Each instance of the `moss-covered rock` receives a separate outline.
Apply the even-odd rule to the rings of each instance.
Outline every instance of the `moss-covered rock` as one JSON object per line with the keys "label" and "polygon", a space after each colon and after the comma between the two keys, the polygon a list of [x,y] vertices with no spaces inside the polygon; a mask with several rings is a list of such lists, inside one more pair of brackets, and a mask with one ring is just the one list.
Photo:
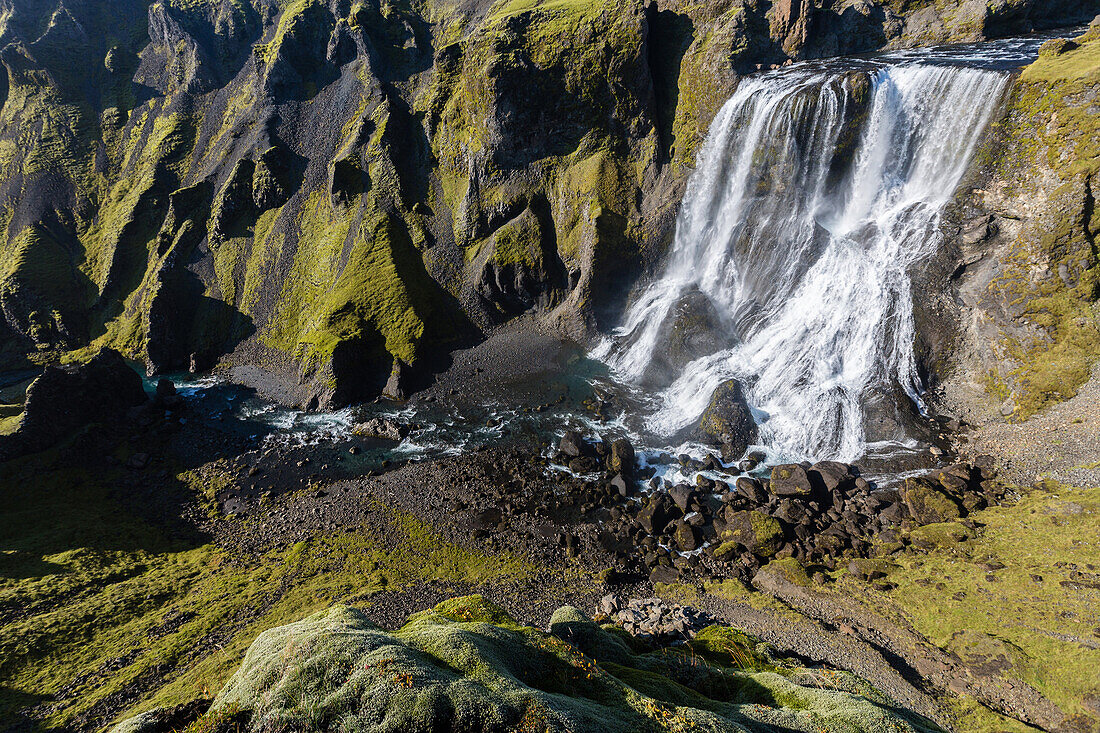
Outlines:
{"label": "moss-covered rock", "polygon": [[[702,632],[698,644],[707,662],[683,649],[638,653],[573,609],[558,611],[551,635],[518,624],[505,613],[477,597],[448,602],[430,611],[413,615],[401,629],[391,633],[378,629],[359,610],[339,605],[298,622],[264,632],[253,643],[238,670],[215,699],[209,717],[231,711],[247,730],[320,730],[338,726],[366,731],[458,729],[476,731],[535,730],[656,730],[759,731],[775,730],[931,733],[936,727],[862,686],[842,684],[842,674],[825,689],[794,669],[755,670],[761,665],[746,636],[716,628]],[[143,730],[140,718],[114,729],[134,733]],[[571,643],[567,636],[581,625],[587,634]]]}
{"label": "moss-covered rock", "polygon": [[965,355],[978,354],[981,363],[970,368],[981,373],[1003,415],[1014,420],[1024,420],[1048,403],[1071,398],[1089,377],[1100,348],[1096,309],[1100,283],[1096,244],[1100,223],[1094,202],[1100,174],[1100,138],[1095,111],[1100,87],[1100,41],[1085,36],[1079,43],[1063,39],[1045,44],[1037,61],[1024,70],[1012,90],[1004,120],[998,125],[996,140],[982,160],[988,173],[979,190],[966,201],[980,224],[987,215],[991,223],[968,240],[974,229],[964,227],[958,244],[972,262],[986,255],[985,263],[967,269],[963,290],[979,294],[966,298],[980,314],[969,334],[977,347]]}
{"label": "moss-covered rock", "polygon": [[951,521],[963,516],[962,510],[954,499],[931,482],[920,478],[910,478],[905,481],[901,489],[901,495],[914,519],[920,524],[934,524]]}
{"label": "moss-covered rock", "polygon": [[728,548],[726,543],[733,543],[753,554],[762,557],[774,556],[783,539],[782,525],[774,518],[755,510],[745,510],[727,513],[727,524],[720,535],[721,545],[717,554]]}
{"label": "moss-covered rock", "polygon": [[719,385],[712,394],[710,402],[700,419],[696,432],[698,438],[722,447],[723,455],[729,460],[739,459],[757,437],[757,428],[756,423],[745,397],[740,382],[732,379]]}

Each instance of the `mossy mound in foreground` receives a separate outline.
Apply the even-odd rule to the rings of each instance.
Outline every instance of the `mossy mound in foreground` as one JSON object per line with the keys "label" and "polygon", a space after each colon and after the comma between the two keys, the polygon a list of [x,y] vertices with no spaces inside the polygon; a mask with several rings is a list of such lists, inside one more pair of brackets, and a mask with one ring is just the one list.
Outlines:
{"label": "mossy mound in foreground", "polygon": [[[372,624],[361,611],[341,605],[259,635],[206,716],[191,728],[218,730],[220,722],[254,731],[311,730],[402,731],[441,730],[498,731],[773,731],[916,732],[939,730],[914,714],[902,712],[856,677],[840,672],[778,666],[766,659],[747,636],[714,626],[691,645],[646,651],[614,627],[600,627],[575,608],[562,608],[552,616],[550,634],[522,625],[478,595],[451,600],[411,617],[401,629],[391,634]],[[156,713],[148,713],[118,725],[112,733],[156,731]]]}

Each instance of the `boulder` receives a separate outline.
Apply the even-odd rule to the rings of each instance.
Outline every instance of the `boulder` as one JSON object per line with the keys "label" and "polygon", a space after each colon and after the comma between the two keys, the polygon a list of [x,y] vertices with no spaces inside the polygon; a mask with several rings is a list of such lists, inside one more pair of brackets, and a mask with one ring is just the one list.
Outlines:
{"label": "boulder", "polygon": [[784,464],[773,467],[769,484],[770,492],[778,496],[788,496],[809,497],[813,492],[813,484],[809,474],[805,468],[797,464]]}
{"label": "boulder", "polygon": [[733,542],[745,548],[754,555],[761,557],[770,557],[774,555],[782,542],[783,536],[782,527],[777,519],[768,516],[758,511],[752,510],[727,513],[727,525],[719,537],[723,543]]}
{"label": "boulder", "polygon": [[579,432],[574,430],[567,430],[559,443],[558,451],[569,458],[575,458],[584,455],[592,455],[591,447]]}
{"label": "boulder", "polygon": [[667,495],[659,494],[651,496],[638,514],[637,521],[648,534],[655,535],[663,533],[670,522],[682,516],[683,512],[671,502]]}
{"label": "boulder", "polygon": [[375,417],[365,422],[354,425],[351,431],[356,435],[364,437],[378,438],[398,442],[402,441],[409,433],[409,427],[384,417]]}
{"label": "boulder", "polygon": [[851,488],[854,475],[852,467],[846,464],[832,461],[822,461],[813,465],[810,470],[811,480],[817,479],[826,490],[833,493]]}
{"label": "boulder", "polygon": [[680,510],[686,513],[694,496],[694,492],[691,486],[684,484],[678,484],[671,487],[668,493],[672,500]]}
{"label": "boulder", "polygon": [[635,451],[629,440],[621,438],[611,442],[609,454],[607,458],[607,463],[609,470],[613,473],[620,473],[628,477],[634,472],[636,460]]}
{"label": "boulder", "polygon": [[698,440],[722,447],[723,458],[729,460],[731,456],[741,457],[758,436],[756,424],[746,400],[740,382],[731,379],[718,386],[712,395],[709,405],[704,412],[696,429],[694,437]]}
{"label": "boulder", "polygon": [[962,512],[958,504],[951,497],[930,481],[923,478],[910,478],[905,481],[901,489],[901,495],[913,518],[921,525],[951,521],[962,517]]}
{"label": "boulder", "polygon": [[103,349],[86,363],[78,365],[50,366],[28,387],[22,420],[16,431],[0,440],[0,458],[7,459],[47,449],[81,428],[94,423],[109,424],[122,422],[131,408],[144,404],[148,400],[140,377],[115,350]]}
{"label": "boulder", "polygon": [[700,542],[700,538],[698,529],[687,522],[682,520],[677,522],[674,534],[674,539],[679,550],[683,552],[690,552],[698,549]]}
{"label": "boulder", "polygon": [[401,402],[407,400],[412,391],[410,384],[412,378],[410,366],[395,357],[389,378],[382,392],[382,396],[388,399]]}
{"label": "boulder", "polygon": [[739,477],[735,482],[737,493],[754,503],[761,504],[767,501],[767,493],[759,481],[755,479],[747,477]]}

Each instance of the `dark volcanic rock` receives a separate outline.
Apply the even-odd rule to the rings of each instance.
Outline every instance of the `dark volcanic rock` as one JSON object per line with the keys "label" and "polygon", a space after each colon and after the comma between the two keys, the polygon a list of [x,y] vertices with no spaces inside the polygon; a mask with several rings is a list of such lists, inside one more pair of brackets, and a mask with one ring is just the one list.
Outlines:
{"label": "dark volcanic rock", "polygon": [[558,451],[569,458],[575,458],[584,455],[592,455],[592,449],[579,432],[571,430],[565,432],[558,446]]}
{"label": "dark volcanic rock", "polygon": [[709,406],[703,414],[696,430],[697,439],[716,445],[722,446],[724,458],[743,455],[750,445],[757,437],[757,426],[746,401],[740,383],[736,380],[728,380],[720,385],[713,393]]}
{"label": "dark volcanic rock", "polygon": [[683,513],[669,498],[667,494],[657,494],[650,497],[639,513],[637,518],[638,522],[649,535],[657,535],[663,533],[670,522],[680,517]]}
{"label": "dark volcanic rock", "polygon": [[830,461],[822,461],[813,465],[810,471],[811,477],[820,481],[824,488],[831,493],[844,490],[850,487],[855,476],[851,466],[842,463]]}
{"label": "dark volcanic rock", "polygon": [[376,417],[353,426],[352,432],[359,436],[379,438],[399,442],[409,435],[409,427],[384,417]]}
{"label": "dark volcanic rock", "polygon": [[670,384],[688,363],[703,356],[714,353],[728,346],[730,339],[727,328],[721,315],[706,295],[698,290],[692,290],[682,296],[670,310],[660,328],[657,348],[644,376],[645,381],[654,385]]}
{"label": "dark volcanic rock", "polygon": [[126,363],[118,352],[105,348],[85,364],[71,366],[50,366],[28,387],[22,421],[14,434],[0,439],[0,457],[9,458],[46,449],[80,428],[93,423],[117,423],[124,419],[131,408],[145,403],[147,399],[140,376]]}
{"label": "dark volcanic rock", "polygon": [[773,467],[769,484],[770,493],[780,496],[796,496],[805,497],[813,494],[813,484],[809,475],[805,468],[797,464],[786,464]]}
{"label": "dark volcanic rock", "polygon": [[617,439],[611,445],[610,452],[607,459],[608,469],[613,473],[619,473],[629,477],[634,473],[636,459],[634,447],[627,439]]}
{"label": "dark volcanic rock", "polygon": [[773,556],[778,549],[783,537],[782,527],[777,520],[758,511],[739,511],[727,515],[727,526],[720,536],[722,542],[735,542],[754,555],[765,557]]}

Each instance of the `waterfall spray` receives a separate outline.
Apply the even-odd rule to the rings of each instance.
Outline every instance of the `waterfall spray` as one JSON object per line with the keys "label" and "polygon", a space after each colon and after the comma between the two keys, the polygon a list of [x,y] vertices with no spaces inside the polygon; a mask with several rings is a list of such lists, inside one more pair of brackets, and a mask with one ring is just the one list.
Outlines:
{"label": "waterfall spray", "polygon": [[701,292],[729,325],[721,347],[686,364],[662,393],[647,426],[657,434],[672,435],[698,419],[716,386],[729,379],[741,380],[759,423],[761,441],[787,458],[856,460],[867,451],[866,404],[883,395],[901,393],[919,407],[921,389],[914,353],[913,296],[909,272],[938,249],[940,221],[1005,90],[1009,75],[1001,71],[905,62],[893,64],[867,62],[836,71],[810,67],[786,69],[746,79],[716,117],[686,192],[669,258],[663,273],[638,296],[619,329],[594,352],[622,379],[640,381],[660,350],[664,326],[685,294]]}

